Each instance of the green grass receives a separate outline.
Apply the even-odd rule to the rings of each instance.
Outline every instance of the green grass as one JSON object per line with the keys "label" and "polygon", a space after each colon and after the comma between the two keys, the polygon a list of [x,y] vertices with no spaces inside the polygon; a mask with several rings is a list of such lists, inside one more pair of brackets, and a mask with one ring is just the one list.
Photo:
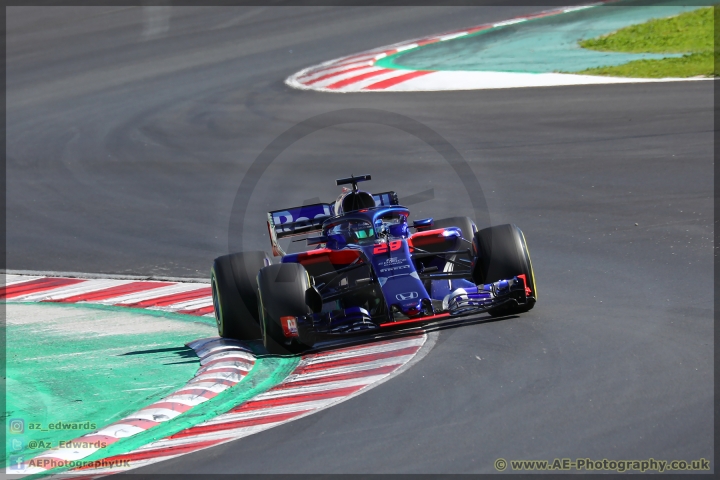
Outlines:
{"label": "green grass", "polygon": [[706,7],[669,18],[651,20],[645,23],[624,28],[609,35],[598,38],[580,41],[580,47],[601,51],[632,53],[686,53],[681,57],[651,60],[638,60],[617,66],[593,68],[577,72],[582,74],[646,78],[716,76],[714,54],[714,43],[718,43],[718,31],[714,31],[714,7]]}

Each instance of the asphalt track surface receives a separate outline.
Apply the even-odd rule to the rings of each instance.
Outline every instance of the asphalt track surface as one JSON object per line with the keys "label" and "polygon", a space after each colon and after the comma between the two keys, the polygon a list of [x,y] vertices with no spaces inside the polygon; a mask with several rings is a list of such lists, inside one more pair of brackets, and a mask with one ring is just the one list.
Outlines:
{"label": "asphalt track surface", "polygon": [[[507,18],[539,10],[533,7],[401,8],[188,8],[165,10],[119,7],[103,9],[7,9],[7,267],[19,269],[207,277],[213,257],[227,252],[230,214],[240,180],[259,153],[280,133],[313,115],[346,108],[373,108],[401,114],[433,128],[463,154],[481,183],[492,224],[515,223],[526,232],[540,290],[536,309],[520,317],[488,322],[483,315],[463,326],[441,330],[435,348],[410,370],[365,394],[314,415],[229,444],[147,467],[138,473],[251,473],[494,472],[494,459],[606,458],[611,459],[713,459],[713,82],[593,86],[434,93],[329,94],[291,90],[282,79],[302,68],[342,55],[430,33]],[[458,180],[432,148],[416,138],[386,126],[357,123],[328,128],[300,140],[282,153],[259,180],[246,213],[244,248],[268,250],[263,212],[318,198],[329,201],[339,193],[332,180],[351,173],[371,173],[373,191],[397,190],[401,197],[431,190],[433,198],[412,206],[416,218],[474,214]]]}

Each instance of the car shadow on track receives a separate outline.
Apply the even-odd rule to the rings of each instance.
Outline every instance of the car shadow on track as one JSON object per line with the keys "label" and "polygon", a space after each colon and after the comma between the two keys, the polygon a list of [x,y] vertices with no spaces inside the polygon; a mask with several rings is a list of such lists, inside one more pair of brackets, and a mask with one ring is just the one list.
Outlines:
{"label": "car shadow on track", "polygon": [[132,351],[123,353],[118,355],[119,356],[142,355],[167,353],[172,355],[176,355],[180,359],[187,359],[187,361],[181,361],[168,363],[164,363],[164,365],[169,365],[191,363],[197,363],[199,360],[195,351],[191,348],[186,346],[180,347],[173,347]]}

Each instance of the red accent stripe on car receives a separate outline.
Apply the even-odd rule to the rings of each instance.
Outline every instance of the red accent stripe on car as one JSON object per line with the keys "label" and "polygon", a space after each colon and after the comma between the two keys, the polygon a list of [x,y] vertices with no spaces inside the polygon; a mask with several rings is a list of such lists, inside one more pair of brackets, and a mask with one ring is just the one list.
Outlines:
{"label": "red accent stripe on car", "polygon": [[532,291],[529,287],[527,281],[526,275],[525,274],[521,274],[516,276],[519,278],[522,278],[525,288],[526,297],[532,295]]}
{"label": "red accent stripe on car", "polygon": [[317,263],[331,263],[335,265],[348,265],[360,257],[360,252],[353,250],[339,250],[335,251],[327,249],[320,249],[307,252],[297,253],[297,262],[305,265],[309,265]]}
{"label": "red accent stripe on car", "polygon": [[446,318],[450,316],[450,313],[443,313],[435,315],[426,317],[422,317],[415,319],[404,320],[396,322],[392,322],[381,324],[380,323],[380,327],[386,327],[403,324],[425,322],[430,321],[438,319]]}
{"label": "red accent stripe on car", "polygon": [[445,229],[433,229],[431,230],[419,231],[413,234],[407,241],[408,245],[411,250],[416,246],[425,245],[432,243],[436,243],[440,242],[445,241],[446,237],[442,236]]}

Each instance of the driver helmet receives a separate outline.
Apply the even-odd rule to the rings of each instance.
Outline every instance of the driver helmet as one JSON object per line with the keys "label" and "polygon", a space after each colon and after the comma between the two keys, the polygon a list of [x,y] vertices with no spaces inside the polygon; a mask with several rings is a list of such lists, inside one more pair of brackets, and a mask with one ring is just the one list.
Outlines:
{"label": "driver helmet", "polygon": [[347,191],[342,193],[337,199],[335,203],[335,215],[341,215],[349,212],[367,208],[372,208],[376,206],[376,202],[371,194],[367,192],[358,190],[357,192]]}

